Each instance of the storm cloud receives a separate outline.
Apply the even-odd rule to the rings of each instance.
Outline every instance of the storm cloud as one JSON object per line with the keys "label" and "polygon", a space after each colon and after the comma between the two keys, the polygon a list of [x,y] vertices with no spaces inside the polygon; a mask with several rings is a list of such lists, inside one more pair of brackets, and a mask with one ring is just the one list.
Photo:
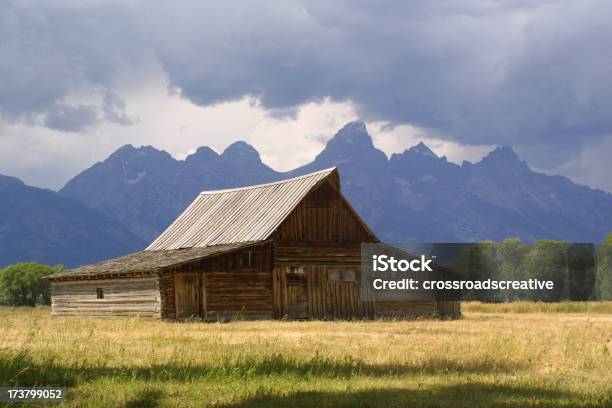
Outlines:
{"label": "storm cloud", "polygon": [[[279,0],[254,2],[91,2],[7,2],[0,11],[0,115],[5,122],[27,122],[42,117],[43,126],[75,132],[104,121],[128,126],[136,119],[126,116],[124,102],[118,96],[124,85],[118,79],[128,67],[160,66],[167,78],[169,89],[196,104],[207,106],[251,96],[274,115],[290,114],[305,103],[326,99],[352,102],[363,120],[420,126],[439,138],[467,145],[512,145],[536,167],[550,169],[563,166],[578,153],[612,135],[612,23],[612,3],[607,1],[507,1],[459,0],[450,2],[292,1]],[[133,75],[128,86],[138,87],[139,75]],[[96,102],[86,99],[97,94]]]}
{"label": "storm cloud", "polygon": [[[608,74],[612,63],[612,24],[612,4],[603,2],[572,2],[516,3],[512,8],[504,2],[354,2],[322,2],[280,7],[272,5],[251,10],[203,10],[195,15],[208,17],[205,29],[194,31],[194,24],[181,25],[174,31],[174,43],[159,41],[158,55],[173,84],[182,90],[184,96],[199,104],[209,104],[250,94],[259,97],[265,106],[272,109],[282,109],[329,96],[336,100],[352,100],[364,119],[413,124],[431,129],[440,136],[469,144],[503,144],[529,147],[535,158],[553,145],[555,153],[539,160],[542,165],[551,165],[544,160],[561,160],[574,149],[612,132],[612,77]],[[176,10],[169,22],[190,21],[189,17]]]}

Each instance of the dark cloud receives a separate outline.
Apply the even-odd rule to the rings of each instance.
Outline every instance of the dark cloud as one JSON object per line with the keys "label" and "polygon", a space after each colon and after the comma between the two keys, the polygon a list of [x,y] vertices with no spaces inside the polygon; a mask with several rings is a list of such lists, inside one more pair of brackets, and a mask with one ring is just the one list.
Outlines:
{"label": "dark cloud", "polygon": [[125,102],[112,92],[106,92],[103,97],[101,106],[85,104],[72,105],[61,103],[54,104],[46,108],[43,113],[42,118],[42,123],[38,123],[50,129],[68,132],[81,132],[93,127],[102,121],[118,124],[124,126],[134,123],[134,119],[128,117],[125,111]]}
{"label": "dark cloud", "polygon": [[125,102],[118,97],[115,93],[111,92],[107,92],[104,96],[102,110],[104,114],[104,119],[110,122],[125,126],[132,124],[135,121],[127,116],[125,110],[126,106]]}
{"label": "dark cloud", "polygon": [[[612,133],[612,77],[608,73],[612,63],[612,23],[612,3],[595,1],[519,2],[470,1],[440,2],[421,1],[395,2],[321,1],[277,8],[202,10],[197,15],[207,18],[206,28],[197,30],[188,23],[172,33],[173,41],[158,41],[157,53],[173,85],[181,89],[184,96],[199,104],[205,105],[250,94],[258,96],[264,106],[279,112],[302,103],[330,96],[335,100],[352,100],[366,119],[415,124],[428,128],[438,136],[469,144],[513,144],[533,162],[544,167],[558,164],[584,145]],[[186,14],[194,10],[175,10],[169,24],[191,20]]]}
{"label": "dark cloud", "polygon": [[[6,120],[16,120],[38,113],[48,114],[47,123],[57,123],[55,109],[71,91],[92,87],[108,94],[98,113],[103,119],[129,125],[122,102],[116,99],[116,78],[127,65],[141,63],[152,54],[167,75],[170,85],[196,104],[207,105],[254,95],[276,115],[291,114],[300,103],[327,98],[353,101],[365,119],[414,124],[428,128],[435,135],[467,144],[512,144],[534,164],[544,167],[555,167],[586,145],[594,143],[612,132],[612,77],[609,73],[612,62],[612,3],[607,1],[529,1],[519,2],[472,0],[437,2],[421,0],[408,2],[324,1],[290,2],[281,0],[257,2],[108,2],[103,5],[58,2],[32,5],[18,0],[3,7],[0,18],[0,112]],[[59,123],[78,125],[87,113],[64,110]]]}
{"label": "dark cloud", "polygon": [[91,126],[94,125],[97,120],[97,111],[95,107],[86,105],[71,106],[69,105],[57,105],[47,111],[43,125],[51,129],[69,132],[77,132],[82,131]]}
{"label": "dark cloud", "polygon": [[78,92],[90,96],[99,93],[103,94],[116,86],[115,80],[120,69],[138,60],[142,55],[143,42],[138,39],[135,24],[124,8],[110,3],[106,5],[92,4],[88,6],[66,1],[33,3],[9,0],[0,7],[0,98],[0,117],[8,122],[15,121],[34,122],[39,116],[46,117],[43,122],[58,129],[75,130],[91,124],[97,115],[104,117],[104,108],[67,103],[65,99]]}

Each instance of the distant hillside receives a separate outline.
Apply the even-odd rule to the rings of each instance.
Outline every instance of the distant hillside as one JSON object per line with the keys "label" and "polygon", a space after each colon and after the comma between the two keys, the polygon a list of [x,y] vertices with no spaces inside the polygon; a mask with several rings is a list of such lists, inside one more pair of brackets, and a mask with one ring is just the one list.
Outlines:
{"label": "distant hillside", "polygon": [[17,178],[0,175],[0,267],[16,262],[33,261],[50,264],[60,263],[70,266],[93,262],[139,250],[145,246],[145,242],[115,221],[89,207],[77,200],[63,196],[55,192],[27,186]]}
{"label": "distant hillside", "polygon": [[203,190],[256,184],[298,175],[332,166],[339,166],[343,190],[352,203],[381,238],[392,241],[473,241],[518,236],[528,241],[546,238],[579,241],[600,241],[612,228],[612,194],[578,185],[561,176],[550,176],[534,172],[508,147],[499,147],[476,164],[466,162],[459,166],[435,155],[425,144],[421,143],[388,159],[374,144],[363,123],[353,122],[343,127],[329,142],[313,162],[287,173],[276,172],[262,163],[257,150],[243,142],[235,142],[220,155],[204,146],[184,161],[175,160],[167,153],[151,147],[135,148],[129,145],[122,147],[105,160],[84,171],[66,184],[60,194],[81,200],[93,208],[120,222],[145,241],[151,241]]}

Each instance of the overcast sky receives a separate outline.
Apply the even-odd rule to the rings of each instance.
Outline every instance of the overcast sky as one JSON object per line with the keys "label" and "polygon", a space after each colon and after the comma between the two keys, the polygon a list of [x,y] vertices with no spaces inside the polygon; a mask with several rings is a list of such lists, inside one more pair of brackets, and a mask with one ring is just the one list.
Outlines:
{"label": "overcast sky", "polygon": [[104,158],[123,144],[154,145],[181,159],[203,144],[220,152],[233,141],[244,140],[257,147],[267,165],[282,171],[310,161],[343,124],[356,118],[366,122],[377,146],[390,155],[423,140],[437,153],[457,162],[478,159],[495,145],[511,145],[535,169],[565,175],[578,182],[612,191],[612,7],[611,1],[369,1],[221,1],[217,2],[121,1],[88,2],[7,0],[0,9],[0,173],[19,177],[29,184],[56,189],[81,170]]}

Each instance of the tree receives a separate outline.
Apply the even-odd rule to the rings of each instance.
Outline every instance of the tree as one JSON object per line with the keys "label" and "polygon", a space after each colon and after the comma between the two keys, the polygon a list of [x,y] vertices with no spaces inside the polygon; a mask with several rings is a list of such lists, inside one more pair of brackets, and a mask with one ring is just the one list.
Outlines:
{"label": "tree", "polygon": [[37,304],[50,304],[51,299],[49,282],[40,278],[63,270],[63,265],[49,266],[33,262],[10,265],[0,270],[0,303],[15,306],[34,306]]}
{"label": "tree", "polygon": [[595,249],[593,244],[579,243],[575,243],[570,246],[568,252],[569,291],[569,299],[575,301],[580,301],[593,300],[597,299],[595,288],[596,277],[595,258]]}
{"label": "tree", "polygon": [[[498,257],[498,243],[489,240],[485,241],[481,241],[475,245],[478,250],[479,260],[482,269],[478,280],[483,281],[489,279],[494,280],[498,280],[500,275]],[[482,300],[490,302],[498,302],[502,299],[498,290],[489,289],[491,290],[482,290]]]}
{"label": "tree", "polygon": [[[500,243],[498,247],[499,267],[500,280],[524,280],[526,275],[524,268],[524,264],[525,258],[530,248],[528,244],[524,243],[518,238],[507,238]],[[525,297],[520,291],[503,290],[501,295],[505,302],[512,301],[521,299]]]}
{"label": "tree", "polygon": [[570,244],[564,241],[544,240],[539,240],[532,245],[525,259],[524,266],[524,270],[526,274],[525,279],[538,279],[542,281],[552,281],[554,285],[554,289],[550,290],[531,290],[527,295],[530,300],[557,301],[565,300],[569,299],[569,290],[568,251]]}
{"label": "tree", "polygon": [[[498,276],[496,255],[497,247],[496,242],[490,241],[483,241],[475,244],[463,244],[459,253],[447,266],[456,274],[455,279],[460,280],[483,281],[490,279],[495,280]],[[464,292],[462,298],[465,300],[475,300],[489,302],[499,301],[499,297],[497,291],[491,290],[473,290]]]}
{"label": "tree", "polygon": [[602,300],[612,300],[612,232],[602,241],[597,250],[597,275],[595,286],[597,299]]}

